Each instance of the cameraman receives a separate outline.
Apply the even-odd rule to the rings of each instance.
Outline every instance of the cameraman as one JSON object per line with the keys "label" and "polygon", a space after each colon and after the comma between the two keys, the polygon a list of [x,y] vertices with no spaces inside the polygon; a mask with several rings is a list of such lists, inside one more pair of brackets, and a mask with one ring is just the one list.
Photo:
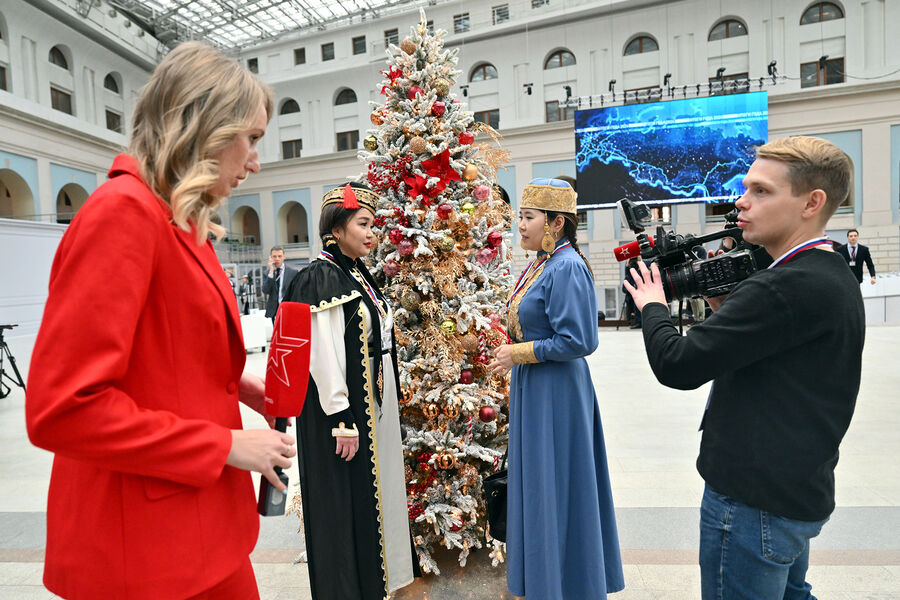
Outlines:
{"label": "cameraman", "polygon": [[671,323],[657,264],[633,270],[635,285],[626,284],[643,315],[643,335],[650,364],[660,383],[678,389],[692,389],[714,379],[701,428],[703,432],[697,467],[706,484],[701,506],[700,553],[702,599],[771,600],[814,598],[806,581],[810,539],[816,536],[834,509],[834,474],[839,444],[849,425],[859,387],[865,323],[861,290],[840,255],[834,252],[824,234],[826,222],[850,193],[853,166],[848,156],[827,140],[808,137],[778,139],[760,147],[744,181],[746,191],[736,204],[744,240],[761,245],[776,259],[768,268],[741,282],[728,296],[710,300],[715,313],[682,337]]}

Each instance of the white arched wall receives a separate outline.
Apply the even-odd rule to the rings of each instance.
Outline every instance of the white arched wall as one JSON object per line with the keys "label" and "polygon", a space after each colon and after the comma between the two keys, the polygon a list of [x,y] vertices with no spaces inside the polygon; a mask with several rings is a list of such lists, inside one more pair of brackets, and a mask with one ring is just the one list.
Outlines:
{"label": "white arched wall", "polygon": [[295,201],[284,203],[278,212],[278,240],[283,244],[309,244],[309,239],[308,217],[306,209],[299,203]]}
{"label": "white arched wall", "polygon": [[27,183],[18,173],[10,169],[0,169],[0,218],[27,218],[32,216],[34,211],[34,195]]}
{"label": "white arched wall", "polygon": [[261,241],[259,214],[254,208],[245,205],[240,207],[235,210],[232,217],[231,230],[232,235],[243,242],[258,245]]}
{"label": "white arched wall", "polygon": [[88,191],[76,183],[69,183],[62,187],[57,195],[56,202],[56,219],[57,223],[70,223],[74,216],[82,207],[86,201],[89,195]]}

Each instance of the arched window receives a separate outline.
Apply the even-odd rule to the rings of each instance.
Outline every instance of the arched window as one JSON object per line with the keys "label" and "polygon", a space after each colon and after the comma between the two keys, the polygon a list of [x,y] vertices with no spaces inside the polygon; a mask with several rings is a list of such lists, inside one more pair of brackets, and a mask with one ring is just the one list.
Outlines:
{"label": "arched window", "polygon": [[650,52],[658,51],[659,47],[657,41],[650,36],[642,35],[631,40],[626,46],[624,50],[624,54],[625,56]]}
{"label": "arched window", "polygon": [[111,73],[107,74],[104,80],[104,88],[118,94],[120,93],[120,90],[118,82],[115,76]]}
{"label": "arched window", "polygon": [[340,105],[353,103],[357,103],[357,97],[355,93],[351,88],[345,88],[338,93],[335,101],[335,105]]}
{"label": "arched window", "polygon": [[844,18],[844,14],[841,8],[833,2],[819,2],[809,7],[803,14],[800,21],[801,25],[817,23],[832,20],[840,19]]}
{"label": "arched window", "polygon": [[577,63],[575,57],[569,50],[557,50],[550,55],[546,60],[544,64],[544,69],[546,70],[563,67],[574,65]]}
{"label": "arched window", "polygon": [[279,114],[283,115],[300,112],[300,107],[298,103],[293,98],[288,98],[282,103]]}
{"label": "arched window", "polygon": [[472,82],[494,79],[498,79],[498,74],[496,68],[491,63],[482,63],[473,69],[470,75],[469,81]]}
{"label": "arched window", "polygon": [[747,26],[735,19],[727,19],[718,23],[711,29],[708,37],[708,41],[716,41],[726,38],[730,38],[748,35]]}
{"label": "arched window", "polygon": [[49,51],[49,62],[67,70],[69,69],[68,62],[64,53],[56,45]]}

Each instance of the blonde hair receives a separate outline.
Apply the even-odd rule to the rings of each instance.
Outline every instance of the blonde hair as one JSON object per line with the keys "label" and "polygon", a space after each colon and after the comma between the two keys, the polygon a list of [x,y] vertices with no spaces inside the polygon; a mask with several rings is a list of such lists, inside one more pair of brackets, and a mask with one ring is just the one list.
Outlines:
{"label": "blonde hair", "polygon": [[853,173],[853,163],[847,154],[831,142],[821,138],[802,136],[793,136],[774,140],[758,148],[756,157],[786,163],[788,167],[788,175],[794,195],[804,194],[816,189],[822,189],[826,195],[826,203],[822,213],[825,221],[832,216],[840,205],[850,197],[852,191]]}
{"label": "blonde hair", "polygon": [[246,130],[259,106],[264,105],[268,122],[273,112],[273,92],[241,65],[208,45],[200,42],[185,42],[173,49],[157,67],[142,92],[134,111],[130,152],[138,161],[143,179],[173,210],[172,221],[183,230],[190,231],[191,222],[196,226],[198,243],[202,244],[210,232],[220,239],[226,229],[212,221],[216,208],[223,198],[212,195],[209,190],[218,182],[219,166],[213,156],[231,143],[237,135]]}

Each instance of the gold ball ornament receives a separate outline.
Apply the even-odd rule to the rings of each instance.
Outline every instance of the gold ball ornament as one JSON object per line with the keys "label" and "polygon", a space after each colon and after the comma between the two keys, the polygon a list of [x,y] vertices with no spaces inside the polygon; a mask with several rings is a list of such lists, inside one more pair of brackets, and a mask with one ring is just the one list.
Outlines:
{"label": "gold ball ornament", "polygon": [[435,403],[430,403],[423,408],[423,413],[427,418],[432,419],[436,418],[440,414],[440,410],[439,406]]}
{"label": "gold ball ornament", "polygon": [[400,303],[403,308],[409,311],[414,311],[419,307],[421,300],[420,295],[414,290],[408,290],[401,295]]}
{"label": "gold ball ornament", "polygon": [[364,148],[369,151],[375,151],[377,148],[377,138],[373,135],[369,135],[364,140]]}
{"label": "gold ball ornament", "polygon": [[456,461],[456,457],[452,454],[448,452],[441,452],[436,459],[436,463],[439,468],[446,470],[450,469],[454,467]]}
{"label": "gold ball ornament", "polygon": [[477,166],[469,162],[464,169],[462,173],[462,177],[467,181],[471,181],[475,180],[478,176],[478,170]]}
{"label": "gold ball ornament", "polygon": [[445,319],[440,326],[442,330],[445,334],[450,335],[454,334],[457,328],[456,322],[450,319]]}
{"label": "gold ball ornament", "polygon": [[455,405],[446,405],[443,410],[444,415],[448,418],[452,419],[456,418],[459,414],[459,408]]}
{"label": "gold ball ornament", "polygon": [[466,202],[461,206],[461,210],[466,213],[470,215],[473,215],[475,210],[475,205],[470,202]]}
{"label": "gold ball ornament", "polygon": [[416,154],[420,154],[425,152],[427,144],[426,140],[420,136],[415,136],[410,139],[409,146],[411,151]]}
{"label": "gold ball ornament", "polygon": [[432,86],[439,96],[445,96],[449,93],[450,89],[450,83],[447,79],[443,78],[438,78],[433,82]]}
{"label": "gold ball ornament", "polygon": [[447,252],[453,251],[455,248],[455,240],[450,236],[444,236],[439,240],[438,246],[442,251]]}
{"label": "gold ball ornament", "polygon": [[375,110],[370,115],[370,120],[373,125],[379,126],[384,123],[384,114],[379,110]]}
{"label": "gold ball ornament", "polygon": [[479,341],[476,335],[469,333],[461,337],[461,344],[464,350],[468,353],[473,353],[478,349],[479,345]]}
{"label": "gold ball ornament", "polygon": [[400,43],[400,47],[402,51],[408,54],[413,54],[416,49],[416,45],[413,41],[408,38],[404,38]]}

